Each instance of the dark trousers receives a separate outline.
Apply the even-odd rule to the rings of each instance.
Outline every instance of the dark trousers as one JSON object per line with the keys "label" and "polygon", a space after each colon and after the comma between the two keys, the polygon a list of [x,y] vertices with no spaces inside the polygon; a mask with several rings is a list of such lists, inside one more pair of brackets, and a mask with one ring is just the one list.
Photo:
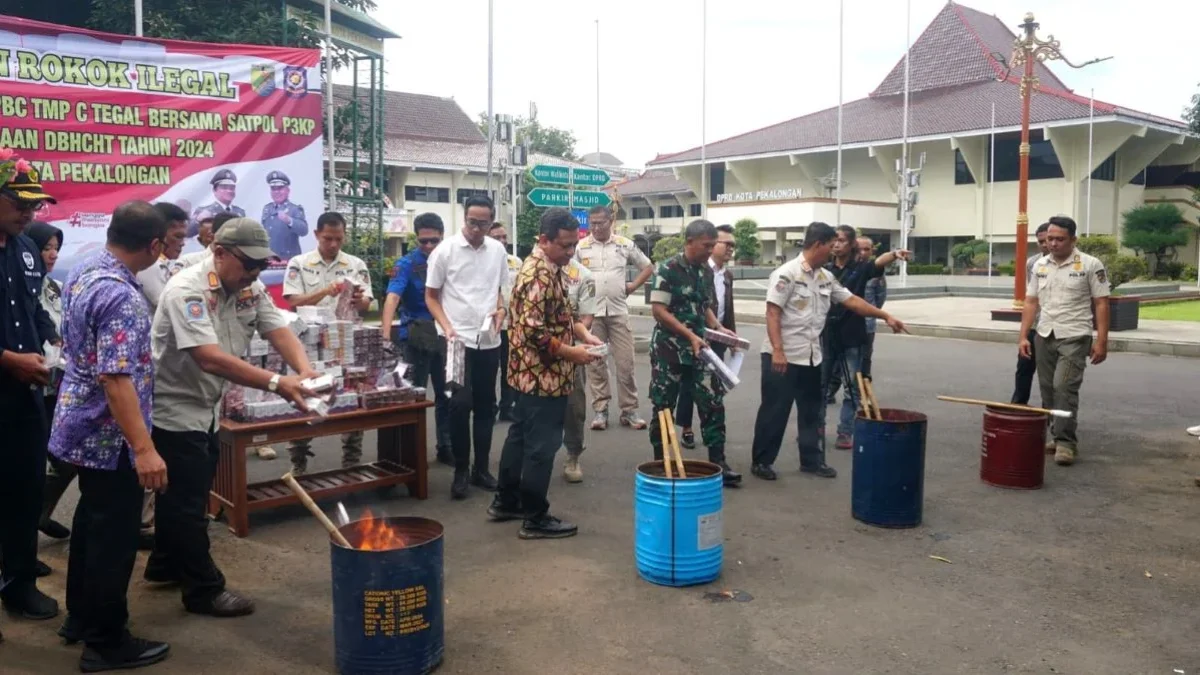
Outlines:
{"label": "dark trousers", "polygon": [[861,371],[864,378],[870,378],[872,372],[873,352],[876,334],[873,332],[868,332],[864,343],[861,350]]}
{"label": "dark trousers", "polygon": [[[694,403],[692,395],[692,383],[693,371],[688,370],[684,372],[678,401],[675,412],[675,422],[683,428],[690,428],[693,424],[693,415]],[[722,344],[714,344],[710,347],[719,358],[724,359],[727,346]]]}
{"label": "dark trousers", "polygon": [[449,401],[445,394],[445,361],[444,342],[442,351],[421,349],[410,342],[400,343],[406,361],[411,365],[410,380],[415,386],[425,387],[431,379],[435,404],[434,409],[436,435],[436,448],[439,453],[449,453],[451,448],[449,418]]}
{"label": "dark trousers", "polygon": [[500,461],[498,499],[506,508],[523,512],[527,518],[535,518],[549,511],[547,495],[553,469],[555,455],[563,441],[565,416],[569,396],[545,397],[517,392],[513,411],[514,421],[508,430]]}
{"label": "dark trousers", "polygon": [[777,373],[772,369],[771,354],[761,354],[762,370],[760,390],[761,401],[755,423],[752,450],[753,464],[770,465],[774,463],[779,453],[792,407],[797,409],[797,434],[801,467],[820,467],[825,461],[823,446],[819,441],[820,412],[825,406],[822,394],[822,366],[799,366],[789,363],[785,373]]}
{"label": "dark trousers", "polygon": [[[50,519],[62,496],[76,476],[78,470],[75,465],[59,460],[51,455],[48,455],[49,466],[46,477],[43,501],[43,507],[40,519]],[[52,422],[57,399],[56,395],[44,397],[44,406],[48,423]]]}
{"label": "dark trousers", "polygon": [[1026,359],[1019,355],[1015,377],[1015,387],[1011,400],[1013,404],[1027,405],[1030,399],[1034,377],[1037,371],[1036,364],[1036,330],[1030,329],[1027,335],[1030,345],[1030,358]]}
{"label": "dark trousers", "polygon": [[179,578],[184,606],[203,606],[225,589],[225,578],[211,557],[206,507],[219,455],[219,446],[215,432],[175,432],[153,427],[152,437],[155,447],[167,466],[169,488],[155,498],[155,547],[147,562],[147,570],[157,570],[166,576]]}
{"label": "dark trousers", "polygon": [[[495,422],[496,381],[500,352],[499,347],[483,350],[467,348],[465,355],[465,385],[461,387],[452,387],[449,408],[450,436],[456,471],[465,471],[470,467],[471,448],[473,439],[475,452],[474,468],[482,471],[488,469],[492,435]],[[559,424],[563,420],[560,413]]]}
{"label": "dark trousers", "polygon": [[80,498],[74,514],[67,580],[67,606],[69,615],[79,623],[84,641],[90,645],[112,645],[121,641],[128,619],[127,590],[135,563],[139,537],[143,492],[127,452],[122,452],[118,466],[114,471],[78,467]]}
{"label": "dark trousers", "polygon": [[0,595],[20,592],[34,585],[36,576],[38,521],[42,506],[46,469],[47,425],[41,396],[29,390],[28,386],[5,381],[1,385],[11,389],[0,393],[0,419],[3,423],[3,439],[0,443],[0,552],[3,556]]}
{"label": "dark trousers", "polygon": [[512,412],[518,392],[507,383],[507,364],[509,353],[509,331],[504,329],[501,333],[501,342],[499,362],[500,395],[497,412],[501,414]]}

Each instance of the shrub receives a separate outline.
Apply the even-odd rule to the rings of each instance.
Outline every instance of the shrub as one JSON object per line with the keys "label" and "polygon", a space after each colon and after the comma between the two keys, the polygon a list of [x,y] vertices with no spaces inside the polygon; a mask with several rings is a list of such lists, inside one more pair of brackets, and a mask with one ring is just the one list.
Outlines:
{"label": "shrub", "polygon": [[1107,256],[1115,256],[1118,252],[1118,247],[1116,238],[1111,235],[1085,235],[1077,238],[1076,249],[1083,252],[1101,259],[1103,259]]}
{"label": "shrub", "polygon": [[754,264],[758,259],[761,251],[761,242],[757,235],[757,224],[753,219],[743,218],[734,223],[734,231],[733,235],[736,248],[736,258],[738,262]]}
{"label": "shrub", "polygon": [[1156,277],[1168,273],[1161,269],[1171,263],[1176,254],[1176,249],[1187,245],[1191,231],[1195,228],[1185,221],[1184,214],[1177,205],[1168,202],[1143,204],[1130,209],[1122,214],[1123,223],[1121,244],[1141,255],[1153,255],[1154,263],[1153,270]]}
{"label": "shrub", "polygon": [[1198,278],[1198,270],[1196,265],[1185,265],[1183,270],[1179,278],[1186,281],[1196,281]]}
{"label": "shrub", "polygon": [[996,270],[1000,275],[1009,276],[1015,276],[1015,263],[1007,263],[996,266]]}
{"label": "shrub", "polygon": [[986,267],[988,244],[985,240],[977,239],[973,239],[966,242],[955,245],[950,252],[951,257],[954,262],[956,267],[972,267],[977,256],[983,255],[983,266]]}
{"label": "shrub", "polygon": [[1110,289],[1114,290],[1125,283],[1146,275],[1148,270],[1147,260],[1139,256],[1117,255],[1103,259],[1107,273]]}
{"label": "shrub", "polygon": [[946,268],[939,264],[923,264],[909,263],[907,266],[907,273],[911,275],[939,275],[948,273]]}
{"label": "shrub", "polygon": [[664,237],[658,240],[655,244],[652,251],[652,257],[654,261],[661,262],[666,260],[679,253],[683,250],[684,241],[682,235],[678,234]]}
{"label": "shrub", "polygon": [[1155,269],[1154,277],[1158,279],[1178,280],[1182,276],[1187,265],[1180,261],[1168,261],[1158,263]]}

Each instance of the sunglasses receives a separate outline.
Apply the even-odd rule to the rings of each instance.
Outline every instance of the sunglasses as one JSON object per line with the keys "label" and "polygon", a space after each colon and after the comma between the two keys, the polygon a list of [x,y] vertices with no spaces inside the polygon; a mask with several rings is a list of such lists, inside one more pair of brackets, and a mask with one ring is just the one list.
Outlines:
{"label": "sunglasses", "polygon": [[432,237],[428,238],[419,238],[417,241],[422,245],[435,245],[441,242],[441,238],[436,237]]}
{"label": "sunglasses", "polygon": [[270,260],[256,260],[249,258],[238,252],[230,250],[231,254],[240,261],[246,272],[253,272],[265,270],[269,267]]}

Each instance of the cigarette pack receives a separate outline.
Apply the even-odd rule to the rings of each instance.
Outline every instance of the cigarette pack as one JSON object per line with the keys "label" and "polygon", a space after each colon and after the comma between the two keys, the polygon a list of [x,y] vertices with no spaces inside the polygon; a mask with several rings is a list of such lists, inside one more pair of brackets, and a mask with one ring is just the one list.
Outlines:
{"label": "cigarette pack", "polygon": [[297,307],[297,313],[300,319],[307,324],[325,324],[333,321],[337,318],[333,307],[310,306]]}
{"label": "cigarette pack", "polygon": [[607,343],[600,345],[590,345],[585,348],[591,354],[602,357],[607,357],[610,351]]}
{"label": "cigarette pack", "polygon": [[723,331],[708,329],[705,333],[705,338],[710,342],[725,345],[736,349],[745,350],[749,349],[750,345],[750,341],[737,336]]}
{"label": "cigarette pack", "polygon": [[270,343],[264,339],[258,338],[254,338],[249,341],[248,350],[249,357],[257,357],[266,356],[270,350]]}
{"label": "cigarette pack", "polygon": [[342,280],[340,290],[336,297],[336,303],[334,311],[336,318],[343,321],[355,321],[358,317],[358,312],[353,300],[353,296],[355,288],[355,284]]}
{"label": "cigarette pack", "polygon": [[708,369],[713,371],[721,381],[727,390],[731,390],[741,383],[739,379],[733,372],[711,348],[706,347],[701,350],[701,357],[707,365]]}
{"label": "cigarette pack", "polygon": [[314,392],[323,392],[331,390],[334,384],[332,375],[326,373],[319,376],[306,379],[301,382],[302,386]]}

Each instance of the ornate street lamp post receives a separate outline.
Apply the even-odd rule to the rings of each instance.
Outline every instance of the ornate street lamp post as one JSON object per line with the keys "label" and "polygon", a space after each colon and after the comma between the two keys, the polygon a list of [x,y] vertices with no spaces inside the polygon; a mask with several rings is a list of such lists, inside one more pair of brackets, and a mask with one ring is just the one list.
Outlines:
{"label": "ornate street lamp post", "polygon": [[[1110,57],[1096,59],[1077,65],[1070,62],[1061,52],[1060,42],[1050,35],[1043,41],[1034,34],[1039,27],[1033,13],[1027,13],[1019,26],[1024,33],[1014,41],[1012,55],[1008,60],[1006,71],[997,79],[1007,81],[1015,67],[1023,67],[1023,74],[1020,81],[1019,94],[1022,100],[1021,131],[1019,151],[1018,213],[1016,227],[1016,279],[1013,306],[1018,309],[1022,308],[1026,290],[1026,277],[1022,272],[1022,266],[1027,257],[1028,237],[1028,196],[1030,137],[1030,114],[1033,91],[1040,85],[1035,73],[1035,63],[1051,60],[1060,60],[1073,68],[1080,68],[1106,60]],[[1003,63],[1007,60],[1001,55],[994,55]]]}

